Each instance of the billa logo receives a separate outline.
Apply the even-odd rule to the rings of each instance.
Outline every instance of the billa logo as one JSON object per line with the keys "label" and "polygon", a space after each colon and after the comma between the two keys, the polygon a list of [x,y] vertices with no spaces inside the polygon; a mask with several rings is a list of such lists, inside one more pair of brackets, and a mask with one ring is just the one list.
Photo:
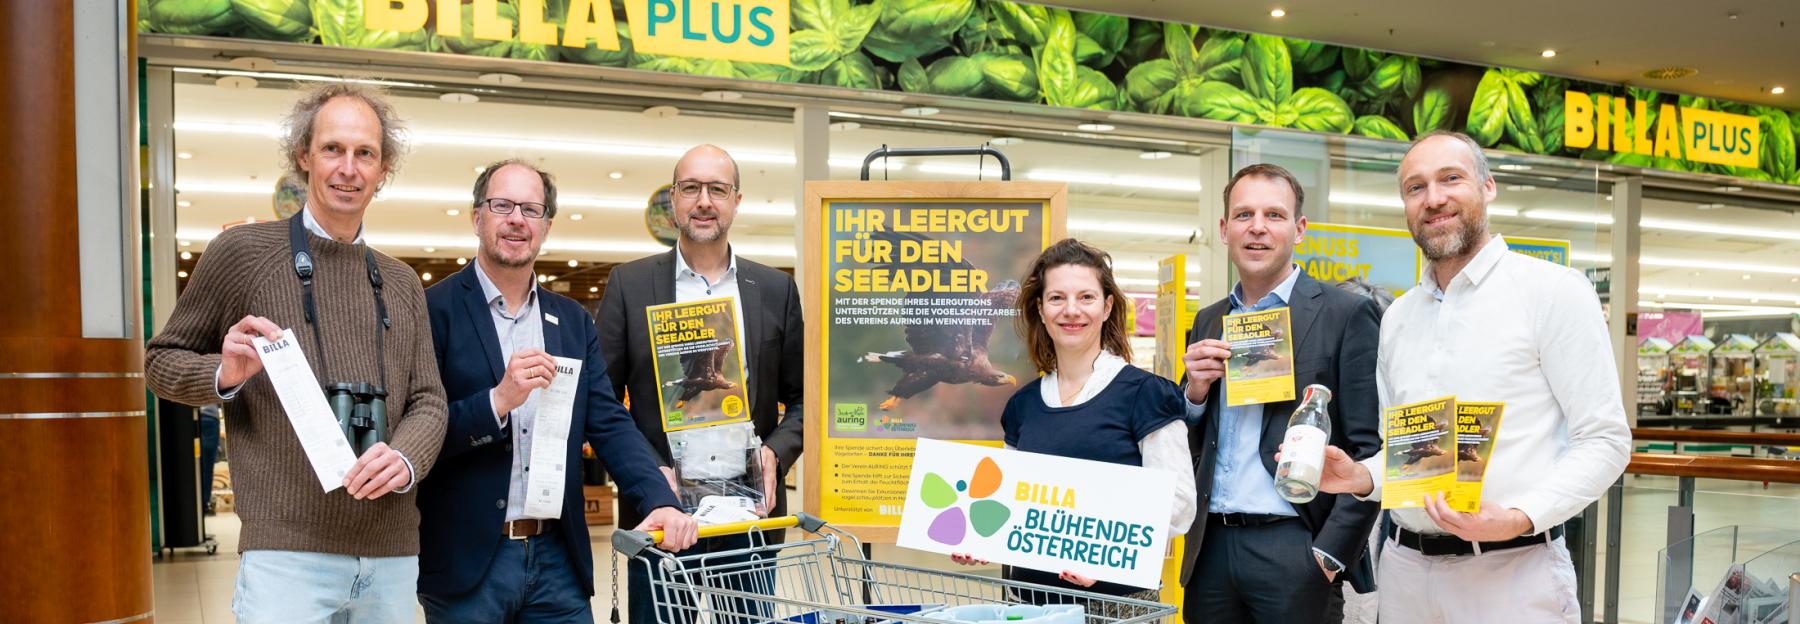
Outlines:
{"label": "billa logo", "polygon": [[[641,53],[789,65],[789,2],[785,0],[626,0],[625,5],[634,51]],[[501,13],[498,0],[473,0],[471,38],[495,41],[517,40],[529,44],[584,48],[591,43],[600,50],[621,49],[611,3],[601,0],[569,0],[565,14],[550,14],[548,0],[519,0],[517,4],[518,24]],[[436,34],[445,37],[462,37],[461,0],[364,0],[365,26],[372,31],[419,32],[433,17],[432,4],[436,4]]]}
{"label": "billa logo", "polygon": [[[938,543],[951,546],[962,544],[970,527],[983,538],[997,534],[1010,518],[1010,509],[1000,502],[987,499],[998,491],[1002,481],[1002,470],[990,456],[979,460],[971,479],[957,481],[954,486],[936,473],[926,473],[920,491],[920,500],[930,508],[943,510],[931,522],[927,530],[927,536]],[[956,504],[960,498],[958,492],[966,492],[972,500],[967,511]]]}
{"label": "billa logo", "polygon": [[1650,134],[1648,102],[1609,95],[1567,91],[1565,97],[1564,143],[1568,148],[1585,149],[1592,146],[1598,149],[1728,166],[1757,168],[1761,145],[1760,126],[1755,117],[1667,104],[1660,105],[1656,115],[1654,135]]}

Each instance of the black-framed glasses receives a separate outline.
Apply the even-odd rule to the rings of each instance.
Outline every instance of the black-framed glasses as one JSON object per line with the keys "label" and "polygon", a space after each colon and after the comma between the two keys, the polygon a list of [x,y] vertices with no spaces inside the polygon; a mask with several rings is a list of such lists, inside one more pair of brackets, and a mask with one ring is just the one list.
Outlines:
{"label": "black-framed glasses", "polygon": [[507,215],[513,213],[515,209],[519,210],[524,217],[536,219],[546,218],[548,211],[546,204],[534,202],[517,202],[503,198],[490,198],[482,201],[479,205],[485,204],[486,209],[496,214]]}
{"label": "black-framed glasses", "polygon": [[731,194],[737,190],[738,186],[722,182],[704,182],[690,179],[677,181],[674,185],[674,191],[680,196],[687,199],[693,199],[698,198],[703,190],[713,201],[723,201],[731,197]]}

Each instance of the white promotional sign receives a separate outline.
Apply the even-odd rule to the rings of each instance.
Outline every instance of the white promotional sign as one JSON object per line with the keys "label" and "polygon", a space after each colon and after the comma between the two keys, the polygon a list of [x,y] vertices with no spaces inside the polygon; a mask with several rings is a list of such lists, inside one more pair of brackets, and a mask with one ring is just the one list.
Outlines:
{"label": "white promotional sign", "polygon": [[968,554],[979,559],[1055,573],[1070,571],[1090,578],[1145,588],[1158,587],[1168,543],[1168,529],[1174,497],[1174,475],[1145,468],[920,438],[917,443],[897,542],[898,546],[945,554]]}

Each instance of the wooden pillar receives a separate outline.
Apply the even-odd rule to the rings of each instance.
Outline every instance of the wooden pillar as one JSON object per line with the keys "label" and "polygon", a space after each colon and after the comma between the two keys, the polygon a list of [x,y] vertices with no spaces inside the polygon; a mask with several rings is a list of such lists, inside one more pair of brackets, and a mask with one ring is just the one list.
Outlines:
{"label": "wooden pillar", "polygon": [[[83,326],[78,201],[108,201],[132,232],[136,210],[121,187],[110,201],[98,193],[78,198],[75,25],[78,8],[106,17],[111,10],[123,24],[135,23],[133,2],[80,0],[0,1],[0,133],[9,147],[0,178],[8,198],[0,201],[0,337],[0,504],[0,609],[8,620],[42,622],[146,621],[152,617],[147,449],[141,337],[86,338]],[[86,276],[90,282],[140,274],[136,248],[128,245],[113,277]],[[117,119],[80,119],[81,124],[118,124]],[[127,50],[119,50],[113,65],[130,61]],[[120,179],[135,181],[134,172],[120,170]],[[119,133],[135,132],[135,124],[126,124]],[[118,89],[97,97],[119,97]]]}

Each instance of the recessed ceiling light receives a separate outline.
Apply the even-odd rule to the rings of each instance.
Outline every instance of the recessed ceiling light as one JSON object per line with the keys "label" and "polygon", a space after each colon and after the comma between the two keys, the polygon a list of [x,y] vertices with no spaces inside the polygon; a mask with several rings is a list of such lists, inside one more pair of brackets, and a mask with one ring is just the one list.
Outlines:
{"label": "recessed ceiling light", "polygon": [[1274,18],[1280,18],[1285,16],[1286,14],[1285,10],[1279,8],[1275,8],[1270,11],[1270,16]]}
{"label": "recessed ceiling light", "polygon": [[652,106],[644,109],[643,114],[648,117],[656,119],[663,119],[676,117],[680,114],[680,110],[676,107],[672,106],[663,105],[661,106]]}
{"label": "recessed ceiling light", "polygon": [[184,271],[178,271],[177,276],[180,278],[187,278],[189,275],[187,271],[183,270]]}
{"label": "recessed ceiling light", "polygon": [[1556,56],[1557,52],[1553,49],[1546,49],[1541,52],[1541,56],[1545,58],[1551,58]]}
{"label": "recessed ceiling light", "polygon": [[256,87],[257,83],[256,79],[246,76],[226,75],[215,80],[215,85],[222,88],[233,89],[251,89]]}
{"label": "recessed ceiling light", "polygon": [[613,171],[608,174],[609,178],[616,180],[623,178],[625,174],[621,171]]}
{"label": "recessed ceiling light", "polygon": [[701,96],[706,99],[715,101],[728,102],[740,100],[743,96],[741,92],[726,90],[710,90],[701,92]]}
{"label": "recessed ceiling light", "polygon": [[829,129],[833,131],[849,131],[858,129],[862,126],[859,122],[851,121],[842,121],[838,122],[833,122],[828,125]]}
{"label": "recessed ceiling light", "polygon": [[546,275],[539,274],[536,278],[539,283],[543,283],[547,281]]}
{"label": "recessed ceiling light", "polygon": [[574,259],[570,259],[567,263],[569,267],[574,268],[579,266],[578,260]]}
{"label": "recessed ceiling light", "polygon": [[1494,168],[1498,170],[1515,172],[1520,171],[1527,171],[1533,168],[1529,165],[1512,163],[1498,165]]}
{"label": "recessed ceiling light", "polygon": [[184,247],[188,247],[192,245],[192,241],[184,241],[179,241],[179,246]]}
{"label": "recessed ceiling light", "polygon": [[1167,151],[1145,151],[1139,153],[1138,158],[1146,160],[1158,160],[1170,158],[1173,154]]}
{"label": "recessed ceiling light", "polygon": [[440,95],[438,99],[444,102],[459,104],[471,104],[479,101],[479,97],[472,93],[460,92],[448,92]]}
{"label": "recessed ceiling light", "polygon": [[1094,123],[1090,122],[1081,124],[1077,126],[1078,130],[1093,132],[1109,132],[1116,128],[1110,124],[1098,123]]}
{"label": "recessed ceiling light", "polygon": [[193,153],[184,151],[182,152],[178,152],[177,155],[178,159],[186,160],[193,158]]}
{"label": "recessed ceiling light", "polygon": [[1777,85],[1771,88],[1770,91],[1771,94],[1778,95],[1785,93],[1785,87]]}
{"label": "recessed ceiling light", "polygon": [[1020,137],[1002,136],[1000,137],[995,137],[989,141],[990,144],[1003,146],[1020,144],[1025,142],[1026,140]]}
{"label": "recessed ceiling light", "polygon": [[1692,67],[1670,66],[1647,70],[1641,74],[1644,78],[1663,80],[1668,80],[1688,77],[1697,74],[1698,70]]}
{"label": "recessed ceiling light", "polygon": [[185,251],[180,253],[180,258],[183,260],[191,260],[192,256],[191,252]]}
{"label": "recessed ceiling light", "polygon": [[426,253],[435,253],[436,249],[435,247],[422,247],[423,251]]}
{"label": "recessed ceiling light", "polygon": [[460,210],[453,208],[445,211],[448,216],[460,216]]}
{"label": "recessed ceiling light", "polygon": [[1748,280],[1752,279],[1752,275],[1747,273],[1740,276],[1744,280]]}
{"label": "recessed ceiling light", "polygon": [[430,272],[425,272],[420,275],[422,281],[430,281],[433,277]]}
{"label": "recessed ceiling light", "polygon": [[249,71],[265,71],[273,68],[275,64],[273,60],[264,57],[246,56],[233,58],[227,62],[228,66],[237,69]]}
{"label": "recessed ceiling light", "polygon": [[177,206],[183,208],[191,207],[191,202],[187,200],[177,200]]}
{"label": "recessed ceiling light", "polygon": [[457,257],[456,260],[456,264],[460,266],[467,264],[468,260],[466,257]]}
{"label": "recessed ceiling light", "polygon": [[578,221],[583,219],[583,215],[580,213],[572,213],[569,218],[574,221]]}
{"label": "recessed ceiling light", "polygon": [[937,108],[928,106],[918,106],[905,108],[900,111],[903,114],[911,116],[929,116],[937,114],[941,111]]}
{"label": "recessed ceiling light", "polygon": [[553,275],[546,277],[546,281],[555,281],[557,278],[557,276]]}
{"label": "recessed ceiling light", "polygon": [[597,286],[593,286],[589,288],[589,292],[592,293],[597,293],[599,292],[599,288]]}
{"label": "recessed ceiling light", "polygon": [[1744,189],[1740,186],[1732,185],[1716,186],[1713,190],[1719,192],[1740,192]]}
{"label": "recessed ceiling light", "polygon": [[495,72],[482,74],[478,76],[478,80],[486,84],[501,85],[515,85],[522,82],[522,77],[515,74]]}

